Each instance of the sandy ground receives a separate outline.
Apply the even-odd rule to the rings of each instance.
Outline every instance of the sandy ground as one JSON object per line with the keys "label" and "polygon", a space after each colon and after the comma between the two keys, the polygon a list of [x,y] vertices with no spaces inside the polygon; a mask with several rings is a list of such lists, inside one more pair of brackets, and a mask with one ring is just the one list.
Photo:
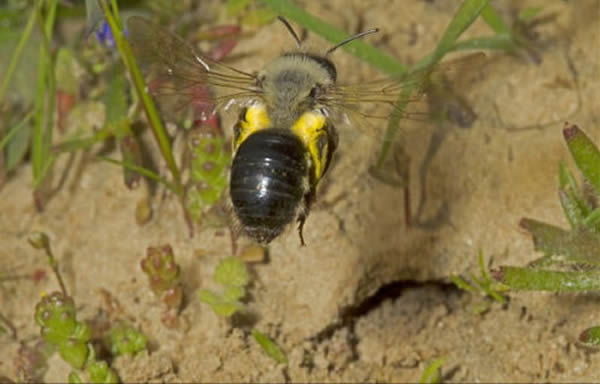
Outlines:
{"label": "sandy ground", "polygon": [[[446,381],[579,381],[599,381],[600,356],[575,344],[579,331],[598,322],[596,295],[512,294],[508,306],[494,305],[483,315],[475,315],[470,308],[481,299],[459,291],[449,282],[448,275],[476,272],[478,249],[499,264],[522,265],[535,258],[530,238],[517,228],[519,219],[525,216],[565,225],[557,195],[557,161],[569,158],[560,132],[565,119],[576,123],[600,144],[600,82],[600,1],[594,0],[572,2],[549,2],[544,12],[557,11],[557,20],[539,29],[542,38],[549,41],[539,64],[500,53],[490,54],[485,64],[471,69],[469,79],[460,91],[479,117],[471,128],[435,127],[431,123],[407,122],[403,137],[411,164],[411,208],[416,211],[422,191],[427,197],[419,224],[406,227],[403,190],[375,181],[366,171],[374,161],[376,145],[371,135],[342,136],[342,145],[305,228],[306,247],[301,248],[293,229],[270,245],[268,262],[251,265],[252,283],[247,304],[252,317],[237,324],[221,319],[195,298],[196,289],[211,286],[212,271],[221,259],[231,254],[229,236],[206,228],[190,238],[176,198],[155,199],[153,220],[145,226],[135,224],[135,204],[146,195],[144,187],[132,192],[123,187],[121,170],[105,163],[87,163],[79,178],[72,175],[40,215],[32,206],[30,169],[24,166],[0,192],[0,257],[3,267],[20,267],[21,273],[47,267],[43,255],[30,248],[26,240],[31,231],[45,231],[51,238],[69,289],[80,307],[80,319],[90,319],[106,307],[101,290],[108,290],[121,305],[124,313],[151,338],[150,352],[131,358],[117,358],[114,365],[123,381],[417,381],[429,360],[445,357],[443,372]],[[366,3],[358,1],[308,2],[307,9],[347,31],[376,26],[385,32],[373,42],[409,64],[434,48],[458,1],[381,1]],[[148,246],[170,243],[184,272],[186,303],[181,315],[188,326],[169,331],[160,323],[161,307],[152,294],[139,264]],[[2,313],[13,320],[23,340],[38,334],[32,314],[41,292],[58,289],[53,277],[36,284],[23,280],[0,285]],[[292,40],[277,23],[263,28],[238,49],[246,57],[236,65],[252,71],[291,46]],[[342,82],[363,81],[377,76],[374,71],[341,51],[333,56]],[[278,365],[266,356],[246,331],[252,326],[271,336],[288,355],[289,365]],[[0,335],[0,373],[13,378],[17,344]],[[54,356],[46,380],[64,381],[69,369]],[[478,20],[464,37],[490,34],[488,27]],[[426,153],[433,140],[440,140],[439,149],[433,158]],[[419,176],[423,162],[428,162],[425,188]],[[313,36],[309,41],[317,48],[329,46]],[[511,2],[498,2],[499,8],[509,7]]]}

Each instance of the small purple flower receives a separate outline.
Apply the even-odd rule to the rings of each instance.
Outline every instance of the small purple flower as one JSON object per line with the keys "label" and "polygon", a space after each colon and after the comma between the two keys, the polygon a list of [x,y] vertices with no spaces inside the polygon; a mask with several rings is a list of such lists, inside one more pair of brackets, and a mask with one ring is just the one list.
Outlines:
{"label": "small purple flower", "polygon": [[115,41],[110,26],[107,21],[103,21],[99,27],[95,31],[96,38],[100,43],[105,45],[110,48],[115,48]]}
{"label": "small purple flower", "polygon": [[[96,38],[98,42],[104,45],[109,48],[115,48],[115,43],[114,36],[112,32],[111,28],[107,21],[103,21],[99,27],[95,31]],[[127,30],[123,31],[124,36],[127,36]]]}

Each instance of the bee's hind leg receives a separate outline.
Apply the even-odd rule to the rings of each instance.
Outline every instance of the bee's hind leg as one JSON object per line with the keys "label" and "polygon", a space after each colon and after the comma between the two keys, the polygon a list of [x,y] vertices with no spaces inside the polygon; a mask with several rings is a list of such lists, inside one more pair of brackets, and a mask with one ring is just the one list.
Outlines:
{"label": "bee's hind leg", "polygon": [[303,233],[303,228],[307,217],[308,216],[304,214],[300,214],[298,218],[298,231],[301,244],[301,246],[305,246],[306,245],[304,240]]}
{"label": "bee's hind leg", "polygon": [[306,246],[304,239],[303,232],[304,225],[309,213],[312,204],[315,199],[316,195],[316,189],[313,185],[308,192],[304,196],[303,207],[302,207],[297,219],[298,223],[298,230],[301,246]]}

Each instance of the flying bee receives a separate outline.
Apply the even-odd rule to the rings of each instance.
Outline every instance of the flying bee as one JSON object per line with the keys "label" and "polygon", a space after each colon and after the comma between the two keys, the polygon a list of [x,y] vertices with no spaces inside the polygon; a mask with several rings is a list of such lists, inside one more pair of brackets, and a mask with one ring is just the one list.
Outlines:
{"label": "flying bee", "polygon": [[[158,98],[163,110],[170,112],[177,111],[192,104],[197,106],[208,105],[227,108],[234,104],[240,107],[239,120],[234,124],[232,137],[233,151],[229,190],[233,213],[243,233],[260,243],[267,244],[280,235],[290,223],[297,220],[300,243],[304,244],[303,227],[315,198],[318,184],[329,168],[338,144],[336,117],[352,115],[386,118],[392,115],[405,112],[396,107],[396,102],[407,89],[416,89],[416,99],[422,91],[423,86],[434,72],[445,72],[453,67],[440,65],[435,69],[420,70],[403,79],[391,79],[347,86],[338,85],[336,67],[329,57],[336,49],[354,40],[378,31],[373,29],[349,37],[321,54],[309,53],[302,49],[300,40],[286,19],[279,18],[297,43],[299,49],[282,54],[256,73],[247,73],[199,54],[184,40],[141,17],[134,16],[127,20],[131,44],[135,55],[142,63],[148,64],[148,91]],[[206,100],[194,98],[193,89],[199,85],[208,85],[223,92],[214,99]],[[377,104],[387,108],[382,115],[370,115],[357,109],[368,104]]]}

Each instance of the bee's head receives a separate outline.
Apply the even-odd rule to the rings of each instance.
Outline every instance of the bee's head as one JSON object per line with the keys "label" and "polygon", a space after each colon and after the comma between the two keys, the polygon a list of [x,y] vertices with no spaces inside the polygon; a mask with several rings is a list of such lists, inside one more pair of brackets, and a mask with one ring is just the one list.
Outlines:
{"label": "bee's head", "polygon": [[335,82],[337,74],[334,64],[328,59],[324,57],[301,52],[294,52],[284,54],[269,64],[259,75],[259,79],[267,105],[271,105],[273,109],[284,109],[289,114],[298,115],[316,106],[327,88]]}
{"label": "bee's head", "polygon": [[300,39],[288,22],[283,17],[279,18],[294,38],[298,46],[299,51],[284,54],[269,64],[257,77],[258,86],[262,91],[263,97],[268,109],[269,114],[275,125],[282,126],[290,126],[301,114],[322,104],[329,86],[335,84],[337,73],[335,66],[328,56],[338,48],[358,38],[377,31],[377,29],[369,30],[349,37],[328,50],[322,55],[313,54],[302,51]]}

